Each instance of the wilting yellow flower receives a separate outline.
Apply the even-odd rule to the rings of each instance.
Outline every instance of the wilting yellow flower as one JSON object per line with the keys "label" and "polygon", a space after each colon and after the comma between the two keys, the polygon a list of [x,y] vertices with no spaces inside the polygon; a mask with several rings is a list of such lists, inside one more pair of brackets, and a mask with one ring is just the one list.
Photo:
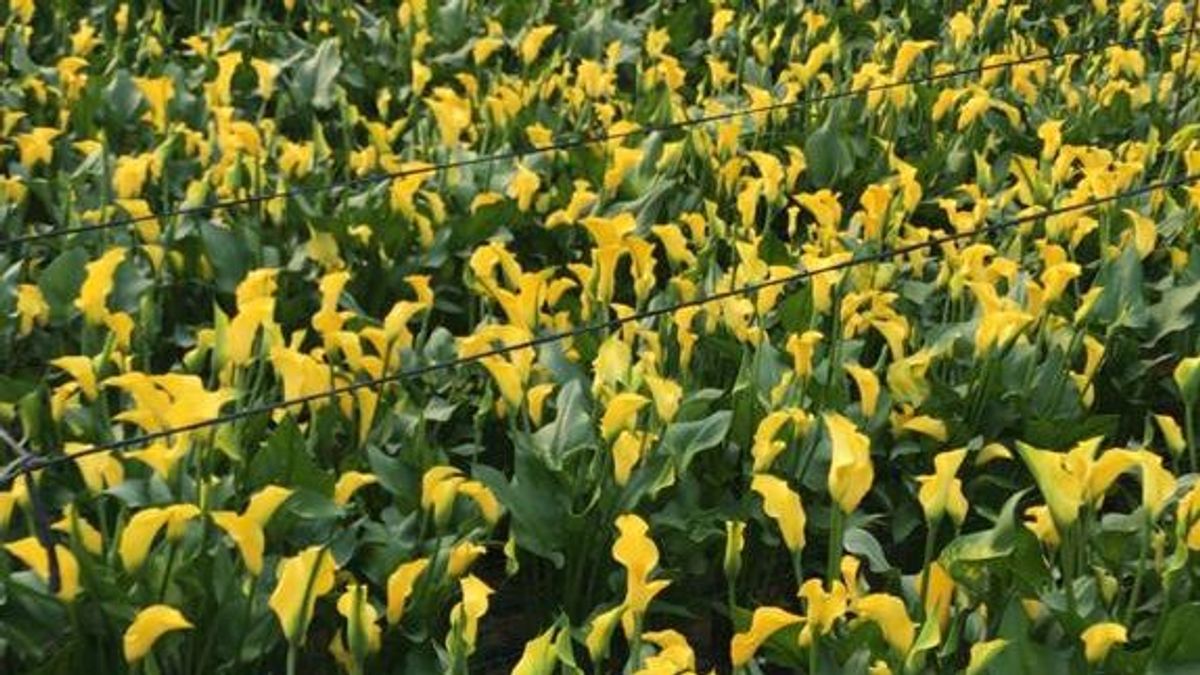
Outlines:
{"label": "wilting yellow flower", "polygon": [[176,542],[183,536],[185,524],[200,515],[200,509],[192,504],[175,504],[163,508],[147,507],[135,513],[126,525],[121,535],[118,550],[124,568],[128,571],[135,571],[141,567],[159,531],[166,526],[168,541]]}
{"label": "wilting yellow flower", "polygon": [[1084,644],[1086,661],[1091,664],[1096,664],[1104,661],[1113,646],[1119,644],[1125,644],[1128,640],[1126,627],[1118,623],[1110,622],[1102,622],[1088,627],[1081,633],[1081,639]]}
{"label": "wilting yellow flower", "polygon": [[636,514],[624,514],[616,518],[616,527],[620,533],[612,548],[612,557],[626,569],[626,591],[624,605],[623,626],[627,636],[632,636],[651,600],[671,582],[664,580],[649,580],[659,560],[659,552],[654,542],[648,535],[649,526]]}
{"label": "wilting yellow flower", "polygon": [[827,634],[832,630],[836,621],[844,616],[848,609],[849,595],[848,588],[839,580],[830,581],[830,588],[826,592],[823,580],[814,578],[803,582],[798,591],[798,596],[804,599],[806,604],[806,623],[798,639],[802,647],[811,645],[813,638]]}
{"label": "wilting yellow flower", "polygon": [[878,626],[883,634],[884,639],[897,654],[902,655],[907,653],[915,638],[915,625],[908,615],[902,600],[889,594],[878,593],[864,596],[855,602],[853,608],[856,614]]}
{"label": "wilting yellow flower", "polygon": [[346,505],[354,493],[363,487],[378,482],[378,478],[372,474],[356,471],[346,471],[339,476],[334,489],[334,503],[340,506]]}
{"label": "wilting yellow flower", "polygon": [[19,333],[22,337],[28,335],[36,325],[44,325],[49,320],[50,308],[38,286],[31,284],[19,284],[16,290],[17,296],[16,307],[19,318]]}
{"label": "wilting yellow flower", "polygon": [[102,324],[109,313],[106,304],[108,296],[112,289],[115,271],[125,258],[125,248],[111,248],[96,260],[85,264],[86,276],[81,288],[79,296],[75,301],[75,306],[82,311],[87,321],[92,324]]}
{"label": "wilting yellow flower", "polygon": [[416,581],[428,566],[429,562],[428,558],[421,558],[401,564],[388,578],[386,588],[387,596],[387,603],[386,616],[389,624],[399,623],[403,616],[404,607],[407,600],[411,595]]}
{"label": "wilting yellow flower", "polygon": [[803,621],[803,617],[798,616],[777,607],[761,607],[754,610],[750,626],[747,631],[738,633],[733,636],[730,646],[730,656],[734,669],[739,668],[749,663],[761,645],[775,633],[782,629]]}
{"label": "wilting yellow flower", "polygon": [[767,474],[756,474],[751,483],[751,490],[759,494],[763,500],[763,511],[777,523],[786,547],[793,552],[799,551],[805,547],[805,533],[806,517],[799,494],[791,490],[786,480]]}
{"label": "wilting yellow flower", "polygon": [[622,430],[628,429],[632,430],[636,423],[638,412],[651,401],[644,396],[631,392],[626,392],[614,396],[608,403],[601,420],[601,430],[604,438],[609,441]]}
{"label": "wilting yellow flower", "polygon": [[854,511],[873,484],[874,472],[870,456],[870,442],[868,437],[858,431],[853,421],[837,413],[825,413],[823,417],[831,440],[832,456],[828,479],[828,485],[831,496],[843,513],[849,514]]}
{"label": "wilting yellow flower", "polygon": [[292,644],[302,645],[317,598],[330,592],[334,585],[335,563],[331,553],[323,547],[313,546],[292,557],[282,560],[279,565],[278,582],[268,601],[269,605],[276,615],[286,638]]}
{"label": "wilting yellow flower", "polygon": [[349,584],[336,603],[336,609],[347,621],[346,640],[355,659],[361,662],[367,654],[379,651],[381,645],[382,631],[378,623],[378,612],[369,600],[366,586],[359,584]]}
{"label": "wilting yellow flower", "polygon": [[936,524],[947,511],[957,526],[961,524],[967,514],[968,504],[962,490],[962,481],[955,476],[966,456],[966,449],[959,449],[938,454],[934,459],[935,473],[916,477],[920,485],[918,496],[928,522]]}
{"label": "wilting yellow flower", "polygon": [[159,604],[146,607],[139,611],[134,620],[124,633],[123,642],[123,649],[126,662],[132,664],[139,661],[146,656],[161,636],[169,632],[194,628],[193,626],[178,609],[164,604]]}
{"label": "wilting yellow flower", "polygon": [[[30,568],[43,582],[48,583],[50,579],[50,558],[46,550],[35,537],[31,536],[4,545],[5,550]],[[72,602],[81,589],[79,583],[79,566],[70,549],[60,544],[55,544],[54,549],[58,564],[60,586],[56,596],[66,602]]]}

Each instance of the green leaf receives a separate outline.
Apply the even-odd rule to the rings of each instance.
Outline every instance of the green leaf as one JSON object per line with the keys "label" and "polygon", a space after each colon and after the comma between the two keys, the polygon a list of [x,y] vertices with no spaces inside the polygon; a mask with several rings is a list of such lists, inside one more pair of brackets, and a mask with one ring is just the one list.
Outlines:
{"label": "green leaf", "polygon": [[201,236],[205,246],[207,257],[212,265],[218,290],[224,293],[233,293],[237,285],[245,276],[251,265],[250,251],[232,230],[205,222],[200,225]]}
{"label": "green leaf", "polygon": [[89,260],[87,252],[81,248],[73,248],[65,251],[57,256],[38,277],[38,286],[51,310],[52,320],[59,321],[65,320],[73,310],[75,300],[78,296],[80,288],[86,276],[85,266]]}
{"label": "green leaf", "polygon": [[1200,643],[1192,633],[1200,623],[1200,603],[1193,602],[1176,607],[1167,614],[1153,645],[1150,663],[1146,671],[1148,675],[1171,675],[1196,672],[1200,665]]}
{"label": "green leaf", "polygon": [[323,495],[332,495],[334,478],[319,468],[315,460],[306,449],[304,439],[293,420],[289,418],[277,428],[263,448],[253,456],[248,468],[247,482],[254,490],[269,484],[277,484],[288,487],[306,488]]}
{"label": "green leaf", "polygon": [[1149,312],[1151,324],[1155,331],[1148,343],[1152,345],[1171,333],[1187,329],[1196,323],[1197,312],[1190,307],[1200,298],[1200,279],[1188,285],[1171,287],[1164,292],[1160,301],[1150,307]]}
{"label": "green leaf", "polygon": [[866,558],[871,571],[875,573],[883,573],[888,571],[892,568],[879,541],[869,531],[856,527],[849,527],[845,532],[843,539],[843,547],[849,553]]}
{"label": "green leaf", "polygon": [[342,61],[335,39],[329,38],[322,42],[311,57],[300,64],[295,77],[295,89],[298,100],[311,102],[312,107],[318,110],[327,110],[333,106],[338,74],[342,66]]}
{"label": "green leaf", "polygon": [[724,409],[697,421],[676,423],[670,426],[664,434],[663,446],[675,460],[678,472],[682,474],[687,472],[688,467],[693,459],[699,452],[714,447],[723,441],[729,430],[732,419],[732,412]]}

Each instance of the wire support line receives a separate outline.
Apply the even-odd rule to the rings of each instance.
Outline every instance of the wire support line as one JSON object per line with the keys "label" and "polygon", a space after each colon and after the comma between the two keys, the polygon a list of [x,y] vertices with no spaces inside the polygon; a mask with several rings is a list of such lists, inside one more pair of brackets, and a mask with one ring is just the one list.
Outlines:
{"label": "wire support line", "polygon": [[464,356],[407,369],[391,374],[332,387],[324,391],[251,407],[172,428],[137,435],[88,447],[69,454],[50,456],[26,454],[9,463],[0,473],[0,488],[7,486],[18,474],[36,471],[98,453],[124,450],[174,436],[245,419],[280,409],[307,404],[364,389],[371,389],[474,363],[482,360],[581,336],[590,333],[619,328],[626,324],[670,314],[685,308],[702,306],[781,285],[787,285],[817,276],[862,265],[887,261],[908,254],[981,235],[997,233],[1011,228],[1064,214],[1093,208],[1125,199],[1196,182],[1200,177],[1197,173],[1144,185],[1138,188],[1076,204],[1052,208],[984,226],[879,251],[821,267],[798,271],[792,274],[713,293],[704,297],[597,322]]}
{"label": "wire support line", "polygon": [[792,101],[782,101],[755,107],[742,108],[690,118],[664,124],[642,126],[614,133],[583,136],[528,148],[430,164],[323,185],[307,186],[164,211],[33,233],[0,240],[0,247],[13,247],[73,235],[107,230],[167,218],[197,215],[223,209],[247,206],[314,193],[335,193],[410,177],[498,162],[517,161],[526,157],[571,150],[654,133],[669,133],[695,126],[738,118],[806,107],[822,103],[885,91],[896,88],[922,85],[963,76],[1099,52],[1115,46],[1137,46],[1156,38],[1160,40],[1185,35],[1190,36],[1198,29],[1194,27],[1150,34],[1142,37],[1115,40],[1092,46],[1026,56],[1006,61],[978,65],[944,72],[805,97]]}

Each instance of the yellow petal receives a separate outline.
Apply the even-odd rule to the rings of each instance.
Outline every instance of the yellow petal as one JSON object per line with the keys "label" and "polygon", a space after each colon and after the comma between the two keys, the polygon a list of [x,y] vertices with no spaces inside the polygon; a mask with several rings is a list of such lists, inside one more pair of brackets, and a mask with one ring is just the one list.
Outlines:
{"label": "yellow petal", "polygon": [[324,547],[312,546],[297,555],[281,561],[277,576],[278,582],[267,603],[276,615],[286,638],[293,644],[302,644],[317,598],[331,591],[334,584],[335,564],[331,555]]}
{"label": "yellow petal", "polygon": [[615,396],[609,401],[601,420],[601,428],[603,437],[607,440],[611,440],[620,431],[624,429],[631,429],[635,425],[638,412],[649,403],[649,399],[639,394],[626,392]]}
{"label": "yellow petal", "polygon": [[860,616],[874,623],[880,628],[885,640],[898,655],[906,655],[915,637],[915,625],[909,617],[902,600],[891,595],[879,593],[864,596],[855,603],[854,610]]}
{"label": "yellow petal", "polygon": [[146,656],[160,637],[168,632],[193,628],[193,626],[180,611],[167,605],[159,604],[146,607],[139,612],[132,623],[124,633],[123,644],[124,655],[126,662],[132,664],[139,661]]}
{"label": "yellow petal", "polygon": [[1118,644],[1124,644],[1128,641],[1126,627],[1120,624],[1112,622],[1104,622],[1090,626],[1082,632],[1081,636],[1085,649],[1085,656],[1088,663],[1095,664],[1104,661],[1112,647]]}
{"label": "yellow petal", "polygon": [[377,477],[371,474],[357,471],[346,471],[338,479],[335,485],[334,492],[334,500],[335,504],[342,506],[346,505],[354,493],[363,487],[378,482]]}
{"label": "yellow petal", "polygon": [[399,623],[403,616],[404,605],[412,593],[416,581],[428,566],[429,562],[428,558],[420,558],[400,565],[389,577],[387,583],[387,607],[386,616],[389,624]]}
{"label": "yellow petal", "polygon": [[[19,559],[45,582],[50,583],[50,559],[46,550],[35,537],[30,536],[23,539],[8,543],[4,547],[7,552]],[[66,602],[71,602],[79,593],[79,568],[75,557],[67,547],[56,544],[54,548],[59,568],[60,588],[56,597]]]}
{"label": "yellow petal", "polygon": [[791,490],[786,481],[768,474],[756,474],[751,483],[751,490],[762,496],[764,513],[775,520],[780,529],[785,545],[789,550],[795,552],[801,550],[805,545],[805,530],[806,519],[799,494]]}
{"label": "yellow petal", "polygon": [[874,472],[870,457],[870,440],[859,431],[851,420],[837,413],[825,413],[823,417],[830,436],[832,448],[832,457],[828,479],[828,486],[832,497],[844,513],[852,513],[872,486]]}
{"label": "yellow petal", "polygon": [[143,563],[159,530],[166,524],[169,515],[166,510],[147,506],[132,516],[122,532],[118,549],[124,567],[128,572],[136,571]]}
{"label": "yellow petal", "polygon": [[227,533],[237,546],[242,556],[248,570],[252,575],[257,576],[261,573],[265,546],[265,538],[262,527],[253,519],[228,511],[217,511],[210,514],[214,522]]}
{"label": "yellow petal", "polygon": [[243,515],[259,525],[265,528],[273,514],[292,494],[294,490],[275,485],[268,485],[251,496]]}
{"label": "yellow petal", "polygon": [[752,617],[751,624],[747,631],[735,634],[731,641],[730,648],[730,654],[732,665],[735,669],[744,666],[751,660],[758,649],[773,634],[786,627],[804,621],[801,617],[776,607],[760,607],[755,610]]}

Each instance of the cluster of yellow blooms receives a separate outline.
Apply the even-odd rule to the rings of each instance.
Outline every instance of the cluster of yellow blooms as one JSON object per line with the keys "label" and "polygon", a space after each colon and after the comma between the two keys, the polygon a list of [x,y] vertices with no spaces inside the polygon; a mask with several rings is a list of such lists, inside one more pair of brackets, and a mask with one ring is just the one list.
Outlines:
{"label": "cluster of yellow blooms", "polygon": [[[46,468],[1,488],[2,621],[54,627],[38,637],[0,635],[0,662],[35,666],[61,641],[106,645],[123,634],[122,664],[148,672],[302,670],[301,657],[355,674],[400,663],[405,670],[481,671],[505,638],[525,643],[513,673],[624,672],[655,675],[776,666],[811,671],[999,673],[1019,662],[1129,671],[1186,661],[1185,648],[1161,636],[1197,612],[1193,552],[1200,551],[1200,442],[1200,179],[1117,199],[1157,180],[1200,175],[1199,56],[1184,53],[1190,4],[1095,0],[1060,16],[1036,3],[968,2],[943,21],[920,1],[892,13],[868,3],[659,3],[641,16],[600,1],[532,9],[519,2],[246,5],[198,2],[195,18],[132,2],[96,9],[10,0],[0,11],[0,226],[15,240],[60,226],[73,233],[0,251],[0,422],[20,428],[36,453],[74,455],[72,472]],[[528,606],[514,637],[484,620],[513,601]],[[1080,36],[1119,43],[1058,56],[1045,46]],[[278,401],[297,401],[213,427],[205,421]],[[154,439],[129,450],[91,451],[140,434]],[[43,533],[32,489],[54,514]],[[1019,225],[971,237],[1008,217]]]}

